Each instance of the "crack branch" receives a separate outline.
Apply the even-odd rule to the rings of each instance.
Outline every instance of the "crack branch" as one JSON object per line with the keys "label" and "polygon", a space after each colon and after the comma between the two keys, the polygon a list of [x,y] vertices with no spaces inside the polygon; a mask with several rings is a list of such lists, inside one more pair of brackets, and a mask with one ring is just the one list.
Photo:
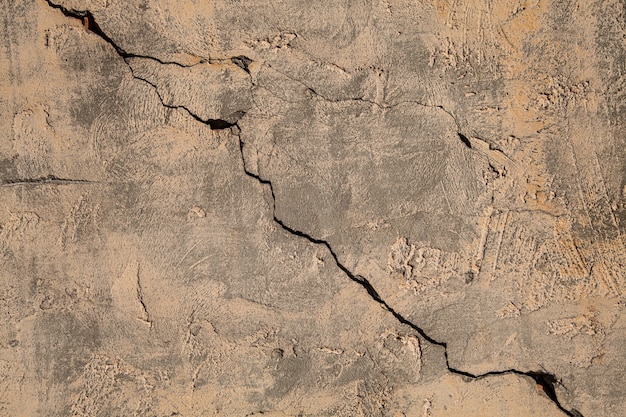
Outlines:
{"label": "crack branch", "polygon": [[138,263],[137,267],[136,280],[136,289],[137,299],[140,304],[142,308],[144,317],[141,320],[149,324],[151,330],[153,326],[153,322],[147,308],[144,298],[143,292],[143,288],[141,282],[140,271],[140,267]]}
{"label": "crack branch", "polygon": [[96,183],[93,181],[80,179],[76,179],[60,178],[53,175],[48,175],[40,177],[36,178],[27,178],[11,179],[3,181],[2,186],[4,187],[27,186],[50,185],[60,185],[83,184],[91,184]]}
{"label": "crack branch", "polygon": [[[129,68],[133,77],[134,78],[147,84],[153,88],[159,100],[163,106],[169,109],[180,109],[185,111],[190,116],[197,121],[208,126],[213,130],[218,130],[227,129],[236,125],[237,122],[231,122],[221,119],[204,119],[199,116],[183,105],[174,105],[166,103],[163,97],[159,91],[157,85],[150,81],[135,74],[131,65],[128,65]],[[237,120],[238,120],[245,115],[246,111],[240,111],[237,115]]]}
{"label": "crack branch", "polygon": [[408,100],[402,101],[392,104],[380,103],[376,101],[368,99],[364,97],[355,97],[339,99],[331,99],[323,95],[301,80],[295,78],[275,68],[268,64],[264,64],[268,67],[282,75],[295,82],[300,84],[307,89],[310,94],[324,101],[331,103],[356,102],[368,103],[382,110],[389,110],[403,104],[414,104],[422,107],[439,109],[452,118],[457,128],[457,133],[459,138],[464,145],[470,149],[473,149],[471,141],[462,131],[461,125],[455,115],[450,111],[446,109],[443,105],[429,104],[415,100]]}

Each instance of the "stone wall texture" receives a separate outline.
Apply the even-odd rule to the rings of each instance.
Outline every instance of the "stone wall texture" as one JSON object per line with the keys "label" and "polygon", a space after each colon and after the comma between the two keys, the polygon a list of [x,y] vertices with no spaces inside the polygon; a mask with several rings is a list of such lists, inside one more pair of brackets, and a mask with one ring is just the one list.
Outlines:
{"label": "stone wall texture", "polygon": [[114,417],[271,416],[514,417],[521,416],[626,417],[626,1],[613,0],[0,0],[0,416],[91,416]]}

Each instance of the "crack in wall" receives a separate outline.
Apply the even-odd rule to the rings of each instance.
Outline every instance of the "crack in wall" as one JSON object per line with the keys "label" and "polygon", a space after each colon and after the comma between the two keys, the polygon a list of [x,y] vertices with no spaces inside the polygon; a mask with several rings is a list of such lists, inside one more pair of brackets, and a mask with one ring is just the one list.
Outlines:
{"label": "crack in wall", "polygon": [[416,324],[407,319],[390,306],[379,294],[367,278],[351,272],[338,258],[337,254],[326,240],[318,239],[304,232],[294,229],[286,224],[275,215],[276,209],[276,199],[272,182],[257,175],[247,169],[243,150],[244,144],[241,138],[239,125],[235,124],[235,134],[238,138],[244,173],[269,188],[272,199],[272,210],[273,220],[284,230],[291,234],[305,239],[314,244],[326,247],[338,268],[351,280],[362,286],[371,298],[389,312],[401,323],[416,331],[423,339],[432,344],[443,348],[446,365],[449,372],[474,380],[482,379],[487,377],[500,375],[513,374],[532,378],[547,396],[562,412],[571,417],[583,417],[581,413],[574,409],[568,410],[562,406],[556,394],[556,384],[564,386],[555,375],[542,371],[522,371],[514,369],[499,371],[492,371],[481,374],[474,374],[455,368],[450,365],[447,347],[447,343],[435,340]]}
{"label": "crack in wall", "polygon": [[49,175],[36,178],[27,178],[9,179],[2,181],[2,187],[26,186],[49,185],[60,185],[83,184],[91,184],[96,183],[95,181],[79,179],[64,178],[60,178],[51,174]]}
{"label": "crack in wall", "polygon": [[[274,222],[290,234],[305,239],[311,243],[323,246],[328,250],[338,268],[352,281],[362,286],[371,298],[394,316],[398,322],[411,328],[430,344],[443,348],[447,370],[451,373],[461,376],[469,380],[476,380],[494,376],[510,374],[531,378],[543,391],[550,400],[566,415],[572,417],[583,417],[581,413],[574,409],[569,410],[564,408],[561,404],[556,393],[556,385],[563,386],[561,382],[555,375],[542,371],[522,371],[515,369],[510,369],[499,371],[492,371],[481,374],[474,374],[455,368],[450,365],[446,342],[438,341],[429,336],[423,329],[400,314],[381,297],[368,279],[360,275],[352,273],[339,259],[336,253],[327,241],[316,238],[305,232],[297,230],[286,224],[276,216],[276,197],[272,182],[248,170],[246,166],[244,151],[245,144],[241,138],[241,129],[236,121],[231,123],[221,119],[203,119],[182,105],[172,105],[165,103],[155,84],[134,74],[132,67],[126,59],[131,58],[139,58],[150,59],[165,65],[171,64],[183,67],[187,66],[176,62],[166,62],[154,57],[128,53],[120,47],[107,35],[103,32],[95,20],[93,14],[88,11],[79,11],[68,9],[49,0],[45,0],[50,7],[60,10],[65,16],[83,21],[86,28],[112,46],[116,52],[124,61],[129,68],[134,78],[144,82],[153,87],[162,105],[167,108],[184,110],[194,119],[208,126],[213,130],[220,130],[229,129],[238,139],[242,164],[245,175],[255,180],[260,184],[269,188],[272,199],[272,215]],[[457,134],[465,146],[472,149],[471,140],[461,132],[460,125],[455,115],[440,105],[431,105],[410,101],[413,103],[427,107],[437,107],[453,118],[458,129]],[[250,75],[248,67],[252,60],[244,56],[237,56],[228,59]],[[138,298],[147,315],[142,293],[138,274],[137,289]],[[14,185],[36,183],[42,179],[35,180],[20,180],[3,185]],[[389,108],[394,106],[383,106],[375,102],[360,98],[354,98],[349,101],[366,101],[382,108]],[[52,177],[53,181],[85,183],[90,181],[76,180],[65,180]],[[311,93],[325,99],[311,88],[307,86]],[[245,111],[241,111],[238,120],[245,115]],[[50,176],[44,178],[50,180]]]}
{"label": "crack in wall", "polygon": [[153,321],[149,312],[146,304],[144,299],[143,288],[141,281],[140,266],[141,265],[137,264],[136,281],[136,291],[137,299],[141,306],[143,313],[144,317],[140,319],[149,324],[149,328],[152,329],[153,325]]}
{"label": "crack in wall", "polygon": [[115,42],[104,32],[96,21],[92,13],[88,10],[80,10],[70,9],[60,4],[56,4],[51,0],[44,0],[50,7],[59,10],[64,16],[75,19],[80,20],[86,29],[102,39],[111,46],[113,47],[117,54],[125,60],[129,58],[141,58],[151,60],[163,65],[174,65],[183,68],[188,68],[203,64],[209,63],[209,64],[230,62],[244,70],[249,74],[249,65],[254,61],[247,57],[242,55],[222,59],[214,58],[203,59],[196,63],[187,65],[176,61],[165,61],[156,57],[152,56],[132,53],[127,51],[121,47]]}
{"label": "crack in wall", "polygon": [[[330,103],[355,102],[359,102],[368,103],[382,110],[390,110],[403,104],[413,104],[427,108],[432,108],[440,110],[447,114],[453,121],[457,128],[457,134],[461,142],[470,149],[473,149],[471,141],[462,131],[461,125],[457,117],[449,110],[442,105],[438,104],[430,104],[415,100],[405,100],[391,104],[383,103],[362,97],[354,97],[339,99],[331,99],[325,96],[301,80],[293,77],[275,68],[269,64],[264,63],[262,64],[293,81],[300,84],[307,89],[310,94],[323,100]],[[482,139],[474,138],[476,140],[488,144],[490,150],[492,145]]]}
{"label": "crack in wall", "polygon": [[457,132],[459,138],[464,145],[470,149],[472,149],[472,146],[470,141],[467,136],[466,136],[460,132]]}
{"label": "crack in wall", "polygon": [[237,121],[245,115],[246,111],[240,111],[235,113],[236,118],[236,122],[230,122],[220,119],[204,119],[199,116],[183,105],[173,105],[165,102],[164,98],[159,91],[158,86],[152,82],[140,76],[136,75],[131,65],[124,59],[134,79],[144,82],[153,88],[159,100],[163,106],[169,109],[179,109],[183,110],[194,119],[199,122],[209,126],[213,130],[220,130],[229,128],[236,125]]}

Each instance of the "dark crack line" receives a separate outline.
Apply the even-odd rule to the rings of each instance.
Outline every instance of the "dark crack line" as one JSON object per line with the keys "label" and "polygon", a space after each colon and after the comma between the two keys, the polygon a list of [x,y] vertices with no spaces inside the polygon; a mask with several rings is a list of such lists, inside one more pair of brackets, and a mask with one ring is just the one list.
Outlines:
{"label": "dark crack line", "polygon": [[470,149],[472,149],[472,146],[470,141],[467,136],[466,136],[460,132],[457,132],[459,138],[464,145]]}
{"label": "dark crack line", "polygon": [[[150,81],[135,74],[132,66],[127,64],[134,79],[144,82],[153,88],[162,106],[163,106],[169,109],[175,110],[179,109],[185,111],[190,116],[197,121],[208,126],[213,130],[220,130],[227,129],[236,125],[237,122],[230,122],[220,119],[204,119],[193,112],[185,106],[181,105],[174,105],[166,103],[158,89],[157,85]],[[239,119],[245,115],[243,111],[239,113]]]}
{"label": "dark crack line", "polygon": [[236,65],[242,69],[249,75],[251,75],[249,68],[249,66],[253,61],[249,58],[245,56],[242,55],[230,58],[231,62]]}
{"label": "dark crack line", "polygon": [[[59,10],[67,17],[77,19],[81,21],[85,27],[85,28],[99,37],[114,48],[118,55],[119,55],[123,58],[134,57],[140,57],[140,56],[128,53],[120,47],[105,33],[102,30],[96,21],[93,15],[90,11],[81,11],[67,8],[59,4],[55,4],[50,0],[45,0],[48,5],[53,8]],[[151,57],[143,57],[148,58],[158,60]]]}
{"label": "dark crack line", "polygon": [[304,82],[281,71],[268,64],[263,64],[267,67],[275,71],[293,81],[305,87],[309,94],[329,103],[338,103],[351,102],[368,103],[382,110],[390,110],[402,104],[414,104],[422,107],[439,109],[451,117],[457,128],[457,134],[461,142],[469,149],[473,149],[470,139],[466,135],[462,133],[461,125],[456,116],[442,105],[430,104],[414,100],[407,100],[392,104],[379,103],[379,102],[362,97],[355,97],[340,99],[331,99],[318,92],[315,89]]}
{"label": "dark crack line", "polygon": [[140,58],[152,60],[164,65],[174,65],[185,68],[191,66],[172,61],[164,61],[155,57],[145,55],[129,53],[117,44],[102,30],[91,12],[87,10],[83,11],[73,9],[69,9],[59,4],[55,4],[50,0],[45,0],[48,5],[53,8],[59,10],[67,17],[76,19],[82,22],[86,29],[102,39],[108,44],[113,47],[117,54],[125,60],[128,58]]}
{"label": "dark crack line", "polygon": [[141,281],[141,273],[139,264],[137,265],[136,280],[136,293],[137,299],[140,304],[143,311],[145,317],[141,320],[149,324],[151,330],[153,326],[153,321],[151,320],[151,316],[148,310],[145,302],[144,295],[143,287]]}
{"label": "dark crack line", "polygon": [[481,374],[473,374],[450,366],[446,342],[437,341],[426,333],[423,329],[400,314],[381,297],[367,278],[351,272],[340,260],[328,241],[316,238],[304,232],[295,229],[289,226],[276,216],[276,198],[272,182],[250,171],[246,167],[244,152],[244,143],[241,138],[241,129],[235,124],[237,130],[235,133],[238,137],[244,173],[269,188],[272,199],[272,213],[273,219],[282,229],[291,234],[305,239],[314,244],[324,246],[329,252],[338,268],[351,280],[362,286],[373,300],[380,304],[383,308],[389,312],[401,323],[416,331],[423,339],[432,344],[443,348],[447,368],[449,372],[473,380],[483,379],[492,376],[511,374],[532,378],[547,396],[562,412],[571,417],[584,417],[576,410],[567,410],[561,404],[556,394],[556,385],[562,385],[558,377],[543,371],[522,371],[514,369],[499,371],[493,371]]}
{"label": "dark crack line", "polygon": [[[389,312],[401,323],[416,331],[421,337],[431,344],[442,347],[448,371],[471,380],[475,380],[498,375],[512,374],[532,378],[542,389],[546,395],[562,412],[571,417],[583,417],[581,413],[576,410],[567,410],[560,403],[556,394],[556,384],[562,385],[557,377],[549,373],[541,371],[529,371],[525,372],[514,369],[499,371],[493,371],[482,374],[473,374],[450,366],[447,343],[435,340],[416,324],[407,319],[391,307],[378,293],[371,283],[363,276],[353,274],[339,259],[336,253],[328,242],[314,237],[307,233],[295,229],[289,226],[276,216],[276,197],[272,182],[248,170],[246,166],[244,151],[244,143],[241,137],[241,129],[236,121],[232,123],[221,119],[203,119],[184,106],[165,103],[155,84],[134,74],[132,67],[127,61],[128,58],[141,58],[153,60],[165,65],[170,64],[186,67],[185,65],[175,62],[164,62],[155,57],[138,55],[129,53],[120,47],[107,35],[100,28],[91,12],[71,10],[56,4],[49,0],[45,0],[50,7],[60,10],[65,16],[83,21],[86,28],[112,46],[116,52],[124,61],[130,69],[133,78],[144,82],[152,86],[163,106],[172,109],[181,109],[185,111],[195,120],[208,126],[213,130],[231,129],[233,134],[238,137],[241,159],[245,175],[254,179],[260,184],[269,187],[272,199],[272,215],[274,222],[287,232],[304,239],[314,244],[323,246],[328,250],[337,266],[349,279],[362,286],[371,298]],[[49,176],[34,180],[20,180],[3,184],[5,186],[46,182],[53,183],[90,183],[83,180],[65,180]],[[461,141],[471,149],[471,143],[467,137],[460,132],[460,126],[456,117],[442,106],[432,106],[415,102],[423,106],[440,108],[453,118],[459,129],[458,134]],[[231,62],[250,74],[248,67],[252,60],[244,56],[230,58]],[[242,118],[246,112],[240,112]],[[142,297],[139,298],[143,306]]]}
{"label": "dark crack line", "polygon": [[[145,59],[154,61],[162,65],[175,65],[182,68],[187,68],[195,65],[186,65],[173,61],[164,61],[151,56],[129,53],[121,47],[106,34],[102,30],[96,21],[93,15],[90,11],[80,11],[68,9],[61,5],[55,4],[50,0],[46,0],[47,4],[52,8],[60,10],[65,16],[83,21],[85,28],[102,39],[113,48],[116,52],[123,60],[129,69],[133,77],[138,80],[145,82],[153,88],[163,106],[169,109],[182,109],[197,121],[207,125],[213,130],[226,129],[231,127],[235,124],[221,119],[204,119],[199,116],[183,105],[175,105],[166,103],[159,90],[157,85],[145,78],[136,75],[132,66],[129,62],[130,59]],[[230,62],[237,66],[250,75],[249,66],[253,61],[245,56],[242,55],[230,58]],[[217,62],[222,62],[227,60],[209,60],[208,63]],[[244,116],[245,112],[239,112],[238,119]]]}
{"label": "dark crack line", "polygon": [[55,3],[50,0],[45,0],[50,7],[61,11],[64,16],[75,19],[80,20],[86,29],[102,39],[108,44],[113,47],[117,54],[125,60],[129,58],[137,58],[151,60],[163,65],[174,65],[183,68],[188,68],[205,63],[222,63],[228,61],[239,67],[250,75],[248,67],[254,60],[242,55],[224,59],[217,59],[213,58],[203,59],[199,62],[187,65],[176,61],[165,61],[153,56],[131,53],[122,48],[103,31],[95,19],[92,13],[88,10],[80,10],[70,9]]}
{"label": "dark crack line", "polygon": [[43,177],[33,178],[24,178],[8,180],[3,181],[2,186],[4,187],[25,186],[48,185],[60,185],[83,184],[92,184],[95,182],[88,180],[76,179],[60,178],[53,175],[48,175]]}

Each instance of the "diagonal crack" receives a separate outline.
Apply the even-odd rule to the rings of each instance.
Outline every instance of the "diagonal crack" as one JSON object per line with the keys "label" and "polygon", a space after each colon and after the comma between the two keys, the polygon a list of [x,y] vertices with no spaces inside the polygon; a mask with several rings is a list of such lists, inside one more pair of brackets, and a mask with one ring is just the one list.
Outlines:
{"label": "diagonal crack", "polygon": [[[158,86],[146,79],[137,75],[130,64],[129,59],[135,58],[152,60],[162,65],[174,65],[183,68],[191,67],[205,62],[212,63],[217,63],[229,61],[243,70],[250,75],[248,67],[253,61],[248,57],[241,55],[225,59],[212,59],[191,65],[185,65],[175,61],[164,61],[158,58],[152,56],[130,53],[121,47],[106,34],[102,30],[96,21],[92,13],[87,10],[82,11],[80,10],[69,9],[59,4],[54,3],[50,0],[45,0],[50,7],[60,10],[67,17],[77,19],[82,21],[86,29],[102,39],[113,48],[118,55],[124,60],[134,78],[144,82],[153,87],[162,105],[167,108],[172,109],[182,109],[196,120],[204,124],[209,125],[211,129],[223,129],[230,128],[234,123],[219,119],[204,119],[194,113],[184,106],[168,104],[158,90]],[[246,112],[240,112],[236,115],[238,121]]]}
{"label": "diagonal crack", "polygon": [[542,371],[522,371],[514,369],[499,371],[493,371],[481,374],[473,374],[450,366],[446,342],[437,341],[426,333],[423,329],[400,314],[381,297],[367,278],[351,272],[340,260],[328,241],[316,238],[307,233],[295,229],[286,224],[276,216],[276,198],[272,182],[252,172],[247,169],[243,149],[245,145],[241,138],[239,125],[235,123],[234,132],[238,138],[244,173],[269,188],[272,198],[272,210],[273,220],[284,230],[291,234],[305,239],[314,244],[323,246],[328,250],[337,266],[348,278],[362,286],[374,301],[378,303],[401,323],[416,331],[423,339],[432,344],[443,348],[447,368],[449,372],[474,380],[500,375],[511,374],[532,378],[541,388],[549,399],[563,412],[570,417],[583,417],[581,413],[574,409],[568,410],[562,406],[556,394],[556,385],[563,385],[555,375]]}
{"label": "diagonal crack", "polygon": [[[231,129],[232,134],[238,137],[239,147],[244,174],[254,179],[260,184],[269,188],[272,199],[272,214],[274,222],[287,232],[295,236],[305,239],[314,244],[324,246],[330,253],[337,266],[349,279],[362,286],[372,299],[390,313],[401,323],[411,328],[429,343],[443,348],[447,368],[449,372],[466,378],[470,380],[476,380],[492,376],[511,374],[531,378],[540,386],[548,398],[564,413],[570,417],[583,417],[581,413],[574,409],[570,410],[564,408],[558,399],[556,392],[556,385],[563,386],[561,382],[555,375],[542,371],[523,371],[512,369],[475,374],[455,368],[450,365],[446,342],[438,341],[427,334],[423,329],[400,314],[381,297],[368,279],[360,275],[352,273],[340,260],[328,241],[316,238],[305,232],[292,228],[276,216],[276,197],[272,182],[248,170],[246,164],[244,153],[245,144],[241,138],[241,129],[237,121],[233,123],[220,119],[203,119],[184,106],[165,103],[155,84],[134,74],[132,67],[127,60],[131,58],[141,58],[153,60],[164,65],[176,65],[182,67],[188,67],[178,62],[166,62],[154,57],[129,53],[120,47],[107,35],[103,32],[90,11],[79,11],[66,8],[49,0],[45,0],[50,7],[60,10],[65,16],[81,20],[86,28],[109,44],[124,61],[129,68],[134,78],[152,86],[163,106],[172,109],[182,109],[197,121],[209,126],[213,130]],[[440,105],[430,105],[418,102],[413,103],[428,107],[437,107],[453,118],[458,128],[458,137],[468,148],[472,148],[470,140],[462,133],[457,118],[449,111]],[[228,59],[250,75],[248,67],[252,60],[244,56],[237,56]],[[43,182],[50,180],[75,183],[88,183],[81,180],[64,180],[53,177],[46,177]],[[5,183],[6,186],[41,182],[40,179],[35,181],[29,180],[18,182]],[[138,282],[138,297],[145,310],[139,280]],[[367,101],[381,108],[380,104],[356,97],[355,101]],[[322,97],[309,87],[312,94]],[[242,110],[239,119],[246,114]]]}
{"label": "diagonal crack", "polygon": [[118,55],[125,60],[129,58],[141,58],[151,60],[163,65],[174,65],[183,68],[188,68],[205,63],[213,64],[218,63],[231,62],[250,74],[248,67],[254,61],[246,56],[241,55],[223,59],[215,58],[204,59],[194,64],[185,64],[175,61],[165,61],[154,56],[132,53],[125,50],[109,37],[101,28],[95,19],[93,13],[88,10],[77,10],[68,8],[60,4],[55,3],[51,0],[45,0],[49,7],[59,10],[67,17],[77,19],[81,21],[86,29],[102,39],[114,49]]}
{"label": "diagonal crack", "polygon": [[[237,122],[232,123],[221,119],[205,119],[199,116],[183,105],[174,105],[166,103],[163,97],[159,91],[157,85],[150,81],[142,77],[136,75],[131,65],[125,60],[132,74],[133,78],[144,82],[153,88],[159,100],[163,106],[169,109],[179,109],[183,110],[194,119],[199,122],[209,126],[213,130],[217,130],[226,129],[236,125]],[[237,112],[237,120],[238,120],[245,115],[244,111]]]}

